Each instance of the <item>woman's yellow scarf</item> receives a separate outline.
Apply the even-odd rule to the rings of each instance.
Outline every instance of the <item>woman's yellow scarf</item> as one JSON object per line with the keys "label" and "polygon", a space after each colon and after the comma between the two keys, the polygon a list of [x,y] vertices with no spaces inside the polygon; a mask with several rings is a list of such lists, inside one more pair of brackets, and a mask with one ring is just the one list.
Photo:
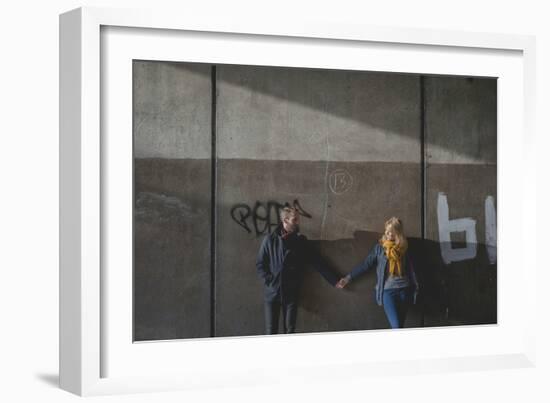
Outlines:
{"label": "woman's yellow scarf", "polygon": [[383,249],[384,247],[386,257],[388,258],[389,264],[389,275],[403,277],[402,262],[402,258],[405,254],[406,248],[399,245],[392,241],[386,240],[382,242]]}

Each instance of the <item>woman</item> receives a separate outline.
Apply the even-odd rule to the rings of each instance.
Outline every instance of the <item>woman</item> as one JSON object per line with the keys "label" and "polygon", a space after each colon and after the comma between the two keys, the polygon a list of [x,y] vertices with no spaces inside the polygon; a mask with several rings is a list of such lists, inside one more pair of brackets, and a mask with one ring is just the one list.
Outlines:
{"label": "woman", "polygon": [[383,307],[391,328],[403,328],[407,312],[410,305],[416,302],[416,298],[419,288],[415,272],[409,255],[407,251],[408,243],[403,231],[403,225],[400,219],[392,216],[385,224],[385,232],[379,241],[372,249],[364,261],[353,269],[347,276],[338,281],[336,288],[344,288],[347,284],[375,267],[377,275],[377,281],[375,289],[377,303]]}

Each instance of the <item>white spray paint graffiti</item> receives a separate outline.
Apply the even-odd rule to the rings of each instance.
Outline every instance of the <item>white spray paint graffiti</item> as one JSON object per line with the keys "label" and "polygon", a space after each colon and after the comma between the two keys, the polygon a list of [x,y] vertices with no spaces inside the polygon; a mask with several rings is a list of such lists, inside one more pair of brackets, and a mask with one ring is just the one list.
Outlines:
{"label": "white spray paint graffiti", "polygon": [[[440,192],[438,195],[437,209],[439,232],[439,237],[441,253],[443,260],[446,264],[453,262],[474,258],[477,252],[476,221],[471,218],[464,218],[449,220],[449,209],[446,195]],[[451,241],[451,232],[466,232],[466,247],[462,248],[452,248]]]}
{"label": "white spray paint graffiti", "polygon": [[486,240],[486,245],[488,257],[491,264],[495,264],[497,260],[497,243],[496,220],[496,212],[494,200],[493,196],[488,196],[485,201],[485,218],[486,226],[485,230]]}
{"label": "white spray paint graffiti", "polygon": [[[449,220],[449,209],[447,197],[443,192],[438,193],[437,208],[440,248],[443,261],[447,264],[454,262],[475,258],[477,251],[476,222],[473,218],[462,218]],[[485,201],[485,219],[486,223],[485,234],[485,239],[488,257],[491,264],[496,263],[497,256],[496,227],[496,212],[493,196],[488,196]],[[466,236],[466,246],[462,248],[453,248],[451,242],[451,232],[465,232]]]}

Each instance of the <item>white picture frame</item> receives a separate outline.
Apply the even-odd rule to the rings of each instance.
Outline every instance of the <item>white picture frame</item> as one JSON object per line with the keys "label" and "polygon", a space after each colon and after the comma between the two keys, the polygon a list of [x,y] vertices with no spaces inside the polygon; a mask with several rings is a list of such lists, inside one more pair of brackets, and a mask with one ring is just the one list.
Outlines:
{"label": "white picture frame", "polygon": [[[310,21],[303,24],[243,20],[214,21],[147,10],[121,10],[97,8],[82,8],[60,15],[60,384],[63,389],[82,395],[145,392],[215,386],[259,384],[263,382],[290,382],[330,378],[379,374],[529,367],[535,365],[535,321],[527,312],[535,312],[536,295],[528,281],[536,275],[535,255],[514,257],[512,247],[518,243],[527,249],[528,223],[535,222],[535,181],[526,174],[535,166],[533,122],[535,78],[535,39],[529,36],[365,26]],[[130,283],[127,275],[111,276],[109,259],[119,260],[126,267],[129,257],[124,248],[114,253],[106,239],[128,239],[129,216],[115,214],[126,209],[128,186],[131,180],[124,136],[105,136],[115,126],[127,131],[128,121],[116,118],[111,123],[112,107],[127,113],[125,80],[106,80],[113,74],[124,74],[124,60],[110,66],[108,58],[174,60],[175,43],[186,40],[186,61],[381,70],[435,74],[490,75],[499,71],[498,154],[499,325],[489,326],[405,330],[393,332],[378,331],[262,337],[226,338],[147,343],[131,343]],[[415,352],[398,349],[391,355],[376,354],[382,349],[356,348],[365,345],[400,345],[404,338],[420,347]],[[509,163],[510,153],[520,154],[523,165],[515,168]],[[327,357],[316,353],[323,348],[337,349],[343,354]],[[337,53],[338,57],[321,58],[317,47]],[[123,190],[122,198],[109,199],[113,186]],[[116,301],[108,297],[114,288],[122,297]],[[385,57],[356,57],[370,51]],[[522,273],[519,279],[508,274],[513,267]],[[269,350],[270,367],[262,362]],[[110,162],[113,157],[123,161],[115,166]],[[140,47],[131,41],[140,34]],[[112,205],[114,199],[123,200],[119,206]],[[463,343],[444,344],[450,340]]]}

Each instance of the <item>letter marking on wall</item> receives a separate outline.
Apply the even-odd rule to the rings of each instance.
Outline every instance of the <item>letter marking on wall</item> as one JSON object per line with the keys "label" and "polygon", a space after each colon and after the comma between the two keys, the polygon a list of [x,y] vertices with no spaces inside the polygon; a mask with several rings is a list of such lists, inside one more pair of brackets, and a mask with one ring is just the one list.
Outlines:
{"label": "letter marking on wall", "polygon": [[[443,261],[447,264],[458,261],[475,258],[477,252],[476,221],[471,218],[449,219],[449,209],[447,200],[447,196],[443,193],[439,191],[437,203],[437,210],[439,233],[439,238],[441,254]],[[462,248],[453,248],[451,241],[451,232],[466,232],[466,247]]]}

